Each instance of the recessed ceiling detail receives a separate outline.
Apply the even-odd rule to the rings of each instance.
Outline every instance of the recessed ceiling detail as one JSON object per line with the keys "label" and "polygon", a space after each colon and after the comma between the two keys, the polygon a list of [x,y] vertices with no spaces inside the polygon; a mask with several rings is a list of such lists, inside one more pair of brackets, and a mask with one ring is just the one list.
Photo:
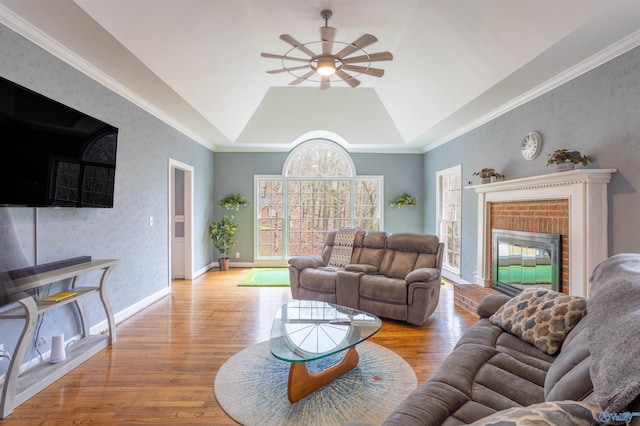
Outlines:
{"label": "recessed ceiling detail", "polygon": [[[334,135],[349,152],[421,153],[436,148],[640,45],[640,19],[637,0],[593,0],[580,2],[525,0],[506,2],[499,0],[402,0],[288,0],[188,1],[126,0],[64,0],[48,1],[0,0],[0,30],[3,40],[14,31],[209,149],[224,151],[287,151],[313,132]],[[335,74],[329,80],[332,90],[317,90],[323,80],[315,71],[296,86],[289,83],[322,66],[296,46],[303,44],[317,57],[335,56],[346,47],[354,50],[328,62],[361,82],[354,91],[347,82]],[[384,78],[376,78],[345,68],[356,65],[367,69],[384,68]],[[6,78],[22,81],[15,66],[4,67]],[[376,62],[382,58],[370,52],[393,51],[393,61]],[[534,22],[544,22],[544,31],[524,31]],[[320,22],[323,10],[333,10],[332,18]],[[292,51],[286,55],[303,61],[282,61],[288,48]],[[277,38],[285,31],[298,40]],[[260,56],[261,52],[277,53],[276,58]],[[355,63],[356,58],[367,55],[371,58]],[[34,82],[36,89],[46,82]],[[264,73],[277,67],[277,73]]]}
{"label": "recessed ceiling detail", "polygon": [[[389,52],[369,53],[363,49],[376,42],[377,38],[370,34],[365,34],[351,43],[347,43],[335,40],[336,29],[328,26],[328,21],[332,15],[331,10],[323,10],[320,15],[325,21],[325,26],[320,28],[321,36],[321,41],[301,43],[288,34],[282,34],[279,38],[294,47],[282,55],[267,53],[260,54],[263,58],[281,59],[283,68],[266,71],[270,74],[288,72],[296,78],[289,85],[297,85],[305,81],[312,81],[320,83],[320,89],[326,89],[330,87],[332,81],[343,81],[352,87],[357,87],[361,82],[356,78],[362,75],[378,77],[384,76],[384,70],[379,68],[372,68],[371,63],[379,61],[392,61],[393,55]],[[300,58],[300,53],[309,57]],[[334,47],[339,50],[333,55]]]}

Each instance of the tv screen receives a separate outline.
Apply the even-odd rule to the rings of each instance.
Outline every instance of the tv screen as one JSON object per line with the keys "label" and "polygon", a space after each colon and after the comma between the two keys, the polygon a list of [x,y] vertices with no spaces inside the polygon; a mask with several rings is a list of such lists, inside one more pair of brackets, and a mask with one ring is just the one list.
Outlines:
{"label": "tv screen", "polygon": [[118,129],[108,124],[0,77],[0,206],[47,206],[112,208],[113,204]]}

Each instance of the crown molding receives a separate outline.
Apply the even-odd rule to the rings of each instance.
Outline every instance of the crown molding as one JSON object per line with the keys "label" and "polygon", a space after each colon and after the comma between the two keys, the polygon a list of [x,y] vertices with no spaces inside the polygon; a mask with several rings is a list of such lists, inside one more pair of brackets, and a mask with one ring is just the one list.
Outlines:
{"label": "crown molding", "polygon": [[469,132],[546,93],[574,79],[635,48],[640,46],[640,31],[637,31],[622,39],[554,77],[516,98],[508,102],[479,118],[443,137],[432,142],[425,144],[423,152],[427,152],[451,141]]}
{"label": "crown molding", "polygon": [[196,134],[173,118],[118,82],[102,71],[73,52],[0,3],[0,23],[69,65],[102,85],[175,129],[181,133],[212,151],[215,149],[215,145]]}

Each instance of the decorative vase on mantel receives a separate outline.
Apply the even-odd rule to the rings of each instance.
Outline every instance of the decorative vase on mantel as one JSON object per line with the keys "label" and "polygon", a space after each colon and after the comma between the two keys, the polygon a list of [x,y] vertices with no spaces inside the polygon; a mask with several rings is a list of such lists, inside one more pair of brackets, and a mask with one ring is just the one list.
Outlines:
{"label": "decorative vase on mantel", "polygon": [[563,162],[565,163],[560,163],[556,165],[556,169],[558,172],[574,170],[575,168],[575,164],[571,162]]}

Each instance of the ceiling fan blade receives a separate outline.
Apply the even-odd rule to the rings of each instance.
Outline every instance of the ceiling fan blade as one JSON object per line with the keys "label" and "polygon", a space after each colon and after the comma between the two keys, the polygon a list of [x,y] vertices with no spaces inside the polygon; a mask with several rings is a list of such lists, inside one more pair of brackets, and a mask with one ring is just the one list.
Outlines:
{"label": "ceiling fan blade", "polygon": [[367,46],[377,41],[377,38],[374,36],[369,34],[365,34],[359,38],[349,45],[344,48],[339,52],[335,55],[339,58],[343,58],[356,51],[357,50],[362,49]]}
{"label": "ceiling fan blade", "polygon": [[316,71],[312,70],[300,77],[288,84],[291,85],[297,85],[305,81],[308,77],[312,76],[315,72]]}
{"label": "ceiling fan blade", "polygon": [[351,87],[355,87],[359,85],[360,81],[346,73],[340,69],[338,69],[335,74],[350,85]]}
{"label": "ceiling fan blade", "polygon": [[304,65],[306,66],[301,66],[289,68],[285,68],[272,70],[266,71],[266,72],[270,74],[274,74],[292,71],[299,70],[307,68],[309,68],[309,65]]}
{"label": "ceiling fan blade", "polygon": [[390,52],[386,51],[387,52],[380,52],[367,55],[363,55],[349,58],[345,58],[341,61],[345,64],[357,63],[362,62],[388,61],[393,60],[393,56]]}
{"label": "ceiling fan blade", "polygon": [[381,77],[385,74],[383,69],[375,68],[371,68],[359,66],[351,65],[343,65],[342,69],[356,72],[377,77]]}
{"label": "ceiling fan blade", "polygon": [[323,76],[321,81],[320,88],[322,90],[324,90],[330,88],[330,81],[331,77],[329,76]]}
{"label": "ceiling fan blade", "polygon": [[303,62],[309,62],[309,59],[299,58],[292,57],[274,54],[266,53],[261,53],[261,56],[265,58],[280,59]]}
{"label": "ceiling fan blade", "polygon": [[291,36],[287,34],[282,34],[279,38],[301,51],[312,57],[317,55],[301,43],[300,43],[295,39]]}
{"label": "ceiling fan blade", "polygon": [[321,40],[323,41],[322,46],[324,55],[331,55],[332,50],[333,46],[333,42],[335,38],[336,29],[332,27],[324,26],[326,27],[321,27]]}

